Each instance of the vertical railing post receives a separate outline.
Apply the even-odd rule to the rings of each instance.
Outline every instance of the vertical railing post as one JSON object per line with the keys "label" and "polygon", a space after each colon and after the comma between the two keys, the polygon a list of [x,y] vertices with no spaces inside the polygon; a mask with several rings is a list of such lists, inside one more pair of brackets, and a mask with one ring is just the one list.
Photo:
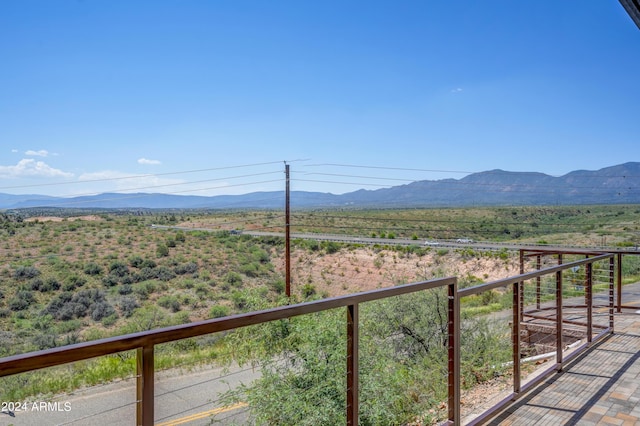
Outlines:
{"label": "vertical railing post", "polygon": [[[556,274],[556,341],[556,356],[557,370],[562,371],[563,357],[563,294],[562,271],[558,271]],[[561,264],[561,255],[558,260]]]}
{"label": "vertical railing post", "polygon": [[[519,318],[519,322],[522,322],[524,319],[524,282],[520,282],[519,284],[520,288],[519,290],[520,300],[519,307],[520,305]],[[520,250],[520,274],[524,274],[524,254],[523,250]]]}
{"label": "vertical railing post", "polygon": [[291,262],[290,239],[290,228],[291,230],[290,221],[290,172],[289,165],[285,163],[285,176],[286,180],[285,197],[285,294],[289,299],[291,296]]}
{"label": "vertical railing post", "polygon": [[587,307],[587,341],[588,347],[592,343],[593,323],[593,291],[592,287],[593,283],[592,274],[593,263],[586,264],[585,283],[585,300]]}
{"label": "vertical railing post", "polygon": [[150,426],[154,424],[154,345],[146,345],[137,349],[136,358],[137,377],[136,384],[136,409],[137,425]]}
{"label": "vertical railing post", "polygon": [[521,325],[520,316],[522,299],[520,294],[523,288],[520,282],[513,284],[512,318],[512,344],[513,366],[513,392],[516,394],[520,393],[521,387],[521,376],[520,361],[521,357],[520,340],[520,334]]}
{"label": "vertical railing post", "polygon": [[610,256],[609,263],[609,327],[612,334],[614,333],[614,273],[615,268],[614,263],[614,258]]}
{"label": "vertical railing post", "polygon": [[[587,282],[588,280],[586,268],[587,268],[585,265],[585,277],[583,285],[584,291],[585,292],[584,295],[585,306],[588,305],[587,294]],[[586,259],[590,259],[588,258],[591,256],[587,255],[585,257]],[[573,281],[578,282],[577,277],[575,280],[571,280]]]}
{"label": "vertical railing post", "polygon": [[621,314],[622,300],[622,253],[618,253],[617,256],[617,312]]}
{"label": "vertical railing post", "polygon": [[460,337],[460,304],[457,287],[457,280],[448,285],[448,413],[449,423],[458,426],[461,420],[460,403]]}
{"label": "vertical railing post", "polygon": [[[541,277],[536,277],[536,309],[539,311],[541,308]],[[541,255],[537,255],[536,258],[536,269],[539,270],[541,269]]]}
{"label": "vertical railing post", "polygon": [[347,306],[347,414],[347,425],[354,426],[358,426],[359,399],[358,401],[359,375],[358,348],[359,345],[358,304]]}

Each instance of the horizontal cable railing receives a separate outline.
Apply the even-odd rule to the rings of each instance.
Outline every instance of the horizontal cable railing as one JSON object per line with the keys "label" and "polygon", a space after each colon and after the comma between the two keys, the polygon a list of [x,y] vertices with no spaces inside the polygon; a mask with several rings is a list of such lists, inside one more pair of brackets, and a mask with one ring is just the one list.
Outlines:
{"label": "horizontal cable railing", "polygon": [[[459,289],[457,277],[448,277],[281,307],[86,342],[34,352],[10,356],[0,359],[0,377],[12,375],[132,350],[136,351],[136,406],[137,424],[150,425],[154,423],[154,350],[156,345],[325,311],[345,307],[346,349],[346,423],[358,425],[359,405],[359,350],[360,304],[428,290],[441,289],[446,290],[446,343],[448,354],[447,374],[448,378],[447,424],[460,424],[462,416],[460,405],[463,382],[468,379],[461,376],[461,364],[478,361],[461,356],[462,339],[470,334],[461,335],[461,329],[465,327],[465,333],[478,333],[463,326],[475,312],[464,303],[474,297],[486,297],[489,302],[496,296],[490,292],[496,292],[512,301],[509,308],[502,310],[500,322],[489,326],[498,330],[505,329],[506,347],[511,349],[510,360],[500,361],[493,360],[492,368],[510,369],[513,374],[512,391],[503,401],[476,417],[471,423],[480,423],[487,419],[501,407],[513,400],[537,381],[522,382],[522,359],[529,355],[522,353],[523,324],[530,320],[537,320],[539,324],[530,323],[530,333],[544,332],[555,339],[556,363],[544,373],[560,370],[569,358],[563,352],[567,326],[578,323],[583,329],[585,343],[571,353],[571,357],[588,347],[595,341],[613,330],[613,306],[620,307],[620,303],[614,304],[615,254],[593,254],[586,258],[535,270],[477,286]],[[608,321],[594,323],[594,293],[605,293],[598,301],[604,300]],[[580,319],[563,317],[563,303],[579,299]],[[576,281],[577,268],[581,268],[580,282]],[[619,262],[618,258],[618,286],[620,281]],[[493,313],[492,321],[500,315]]]}

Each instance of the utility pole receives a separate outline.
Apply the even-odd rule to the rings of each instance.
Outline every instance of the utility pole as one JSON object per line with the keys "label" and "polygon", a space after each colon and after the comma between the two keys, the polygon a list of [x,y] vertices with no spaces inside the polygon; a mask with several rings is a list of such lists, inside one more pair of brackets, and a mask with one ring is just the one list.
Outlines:
{"label": "utility pole", "polygon": [[285,199],[285,270],[285,289],[287,298],[291,296],[291,270],[290,247],[290,182],[289,165],[285,163],[286,188]]}

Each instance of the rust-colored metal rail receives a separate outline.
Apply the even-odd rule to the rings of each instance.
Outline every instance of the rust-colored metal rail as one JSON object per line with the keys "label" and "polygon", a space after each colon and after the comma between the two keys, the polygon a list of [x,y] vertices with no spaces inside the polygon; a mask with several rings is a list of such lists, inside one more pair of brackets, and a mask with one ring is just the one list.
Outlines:
{"label": "rust-colored metal rail", "polygon": [[[135,349],[137,356],[137,425],[152,425],[154,421],[154,347],[159,344],[333,309],[346,308],[347,387],[345,391],[347,425],[358,425],[359,393],[359,368],[358,357],[359,335],[359,305],[366,302],[447,286],[448,290],[448,424],[459,425],[461,421],[460,402],[461,373],[460,368],[460,302],[462,298],[501,287],[511,288],[513,293],[512,335],[514,388],[512,395],[475,419],[471,424],[480,424],[490,418],[499,410],[516,399],[524,392],[554,371],[561,370],[566,363],[581,351],[613,331],[615,263],[613,253],[601,254],[589,253],[589,258],[541,269],[539,259],[536,270],[518,275],[469,288],[458,289],[456,276],[414,283],[355,294],[276,308],[109,338],[7,357],[0,359],[0,377],[26,372]],[[533,381],[522,385],[520,366],[520,326],[524,310],[524,281],[535,280],[536,284],[537,305],[539,310],[539,278],[555,274],[557,356],[555,365]],[[563,322],[562,315],[562,272],[570,268],[585,265],[587,272],[585,279],[588,339],[577,351],[563,358],[562,347]],[[592,264],[609,260],[609,327],[602,330],[591,340],[592,328],[593,281]],[[618,268],[617,281],[621,282],[619,253],[617,263]],[[618,307],[620,307],[620,290],[618,290]]]}
{"label": "rust-colored metal rail", "polygon": [[347,378],[348,388],[346,392],[348,424],[356,426],[358,422],[358,305],[362,303],[445,286],[455,286],[457,281],[455,277],[448,277],[359,293],[355,294],[226,317],[103,339],[7,357],[0,359],[0,377],[26,372],[135,349],[137,354],[137,425],[153,425],[154,419],[154,345],[268,322],[338,308],[347,308]]}
{"label": "rust-colored metal rail", "polygon": [[[469,426],[483,424],[494,416],[501,410],[519,398],[525,392],[555,371],[561,371],[566,364],[577,355],[587,349],[595,342],[613,332],[613,312],[614,308],[613,297],[613,262],[614,254],[601,254],[581,260],[568,263],[562,263],[562,255],[558,253],[559,264],[545,269],[540,269],[539,253],[536,253],[536,270],[485,284],[464,289],[458,290],[458,298],[474,295],[500,287],[511,287],[513,296],[512,313],[511,317],[513,390],[512,394],[469,422]],[[524,312],[524,282],[532,279],[535,284],[536,305],[540,310],[540,277],[555,275],[555,302],[556,316],[551,319],[555,322],[556,346],[556,363],[534,379],[522,385],[521,372],[520,330]],[[581,345],[569,356],[563,355],[563,342],[564,324],[575,321],[563,320],[563,286],[562,271],[569,269],[583,264],[587,271],[585,282],[585,306],[587,313],[586,323],[587,335],[587,342]],[[592,321],[593,313],[592,306],[593,302],[592,293],[593,282],[592,265],[596,262],[609,260],[610,269],[609,292],[609,302],[610,326],[603,329],[595,338],[591,337],[593,326]],[[453,425],[459,425],[461,421],[459,410],[454,418],[450,415],[447,423]],[[454,352],[450,352],[449,357],[455,356]],[[525,270],[521,263],[521,272]],[[521,262],[525,257],[521,254]]]}

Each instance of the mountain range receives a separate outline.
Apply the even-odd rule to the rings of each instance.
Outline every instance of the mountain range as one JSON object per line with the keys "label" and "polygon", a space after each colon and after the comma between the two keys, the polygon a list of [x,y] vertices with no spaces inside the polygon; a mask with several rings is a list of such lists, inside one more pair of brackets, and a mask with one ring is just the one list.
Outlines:
{"label": "mountain range", "polygon": [[[359,190],[339,195],[319,192],[291,191],[291,208],[327,208],[350,207],[372,208],[409,207],[445,207],[523,205],[631,204],[640,203],[640,162],[629,162],[624,164],[608,167],[595,171],[579,170],[557,177],[535,172],[511,172],[498,169],[471,174],[460,179],[426,180],[375,190]],[[256,192],[239,195],[205,196],[189,196],[154,193],[104,193],[99,195],[64,198],[39,195],[24,195],[0,194],[0,209],[21,209],[41,207],[125,209],[137,208],[146,209],[278,209],[284,206],[285,196],[284,191]]]}

